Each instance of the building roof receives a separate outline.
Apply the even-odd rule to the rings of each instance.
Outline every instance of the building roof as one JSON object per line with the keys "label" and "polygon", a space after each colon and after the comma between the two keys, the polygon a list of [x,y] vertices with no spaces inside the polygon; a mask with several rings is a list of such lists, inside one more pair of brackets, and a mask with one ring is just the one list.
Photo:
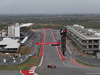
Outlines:
{"label": "building roof", "polygon": [[32,25],[34,23],[28,23],[20,25],[20,27],[28,27]]}
{"label": "building roof", "polygon": [[[72,31],[70,32],[72,32],[82,39],[86,40],[87,39],[92,39],[97,40],[95,39],[100,39],[100,36],[96,36],[95,34],[97,33],[93,31],[92,32],[88,31],[91,29],[82,28],[77,26],[76,27],[72,26],[68,26],[66,27]],[[90,34],[91,33],[93,34]]]}
{"label": "building roof", "polygon": [[10,38],[4,38],[1,42],[0,40],[0,45],[6,45],[5,48],[5,49],[10,48],[19,48],[20,44],[17,42],[18,41]]}
{"label": "building roof", "polygon": [[22,41],[21,43],[23,43],[28,39],[27,35]]}

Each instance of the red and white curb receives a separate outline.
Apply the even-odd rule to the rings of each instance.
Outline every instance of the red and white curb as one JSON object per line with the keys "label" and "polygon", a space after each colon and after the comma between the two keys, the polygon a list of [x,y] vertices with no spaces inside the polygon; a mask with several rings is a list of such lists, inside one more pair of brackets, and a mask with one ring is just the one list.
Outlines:
{"label": "red and white curb", "polygon": [[[27,70],[20,70],[20,73],[23,75],[39,75],[34,72],[37,67],[37,66],[33,66],[29,71]],[[41,47],[40,57],[41,55],[41,60],[38,66],[39,68],[42,64],[43,60],[43,58],[44,46],[43,44]],[[45,39],[44,35],[45,37],[45,30],[43,33],[43,38],[42,42],[44,42],[44,37]]]}
{"label": "red and white curb", "polygon": [[29,70],[29,73],[35,73],[34,70],[35,72],[36,66],[35,66],[33,67]]}
{"label": "red and white curb", "polygon": [[88,66],[87,66],[80,64],[76,62],[74,57],[72,57],[71,60],[72,63],[78,66],[85,67],[90,67]]}
{"label": "red and white curb", "polygon": [[39,68],[42,64],[43,60],[43,56],[42,55],[41,60],[38,66]]}
{"label": "red and white curb", "polygon": [[[42,65],[43,61],[44,49],[44,45],[41,45],[41,50],[40,54],[41,60],[38,66],[39,67]],[[43,31],[43,35],[42,42],[44,42],[45,36],[45,31]]]}
{"label": "red and white curb", "polygon": [[[62,61],[64,62],[66,59],[62,54],[58,46],[56,46],[58,53]],[[51,30],[52,32],[53,37],[55,42],[57,42],[53,32],[53,30]]]}
{"label": "red and white curb", "polygon": [[29,70],[22,70],[19,72],[23,75],[39,75],[34,72],[36,68],[36,66],[35,66],[33,67],[28,71]]}

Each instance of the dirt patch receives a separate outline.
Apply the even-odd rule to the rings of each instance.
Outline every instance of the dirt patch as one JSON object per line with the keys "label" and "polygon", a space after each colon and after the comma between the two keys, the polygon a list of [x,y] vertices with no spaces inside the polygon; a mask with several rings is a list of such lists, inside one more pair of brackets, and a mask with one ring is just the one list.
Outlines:
{"label": "dirt patch", "polygon": [[24,46],[22,47],[21,47],[18,53],[22,55],[24,55],[28,53],[30,53],[31,49],[31,48]]}

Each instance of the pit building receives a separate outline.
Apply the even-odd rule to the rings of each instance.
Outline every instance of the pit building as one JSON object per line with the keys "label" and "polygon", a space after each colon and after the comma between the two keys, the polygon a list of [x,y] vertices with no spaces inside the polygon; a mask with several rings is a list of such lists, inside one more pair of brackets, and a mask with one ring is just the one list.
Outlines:
{"label": "pit building", "polygon": [[73,25],[67,26],[66,27],[67,34],[66,32],[67,37],[72,41],[72,42],[75,46],[76,47],[80,50],[84,51],[83,52],[91,54],[91,53],[95,54],[99,52],[100,52],[100,30],[96,29],[83,28],[85,27],[77,24],[74,25],[72,26]]}

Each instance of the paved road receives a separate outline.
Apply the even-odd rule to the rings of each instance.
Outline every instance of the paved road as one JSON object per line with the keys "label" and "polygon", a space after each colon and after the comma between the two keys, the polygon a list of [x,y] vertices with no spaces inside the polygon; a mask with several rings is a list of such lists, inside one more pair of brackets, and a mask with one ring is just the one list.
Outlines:
{"label": "paved road", "polygon": [[[74,65],[71,61],[72,55],[72,54],[68,47],[66,45],[66,55],[67,59],[64,63],[67,67],[76,68],[74,69],[79,68],[81,69],[79,70],[84,69],[86,70],[85,74],[88,75],[100,75],[100,68],[95,68],[87,67],[89,68],[85,67],[82,67]],[[57,34],[61,34],[59,32],[59,30],[56,30],[55,36],[56,34],[57,38],[61,36]],[[60,40],[60,39],[61,38],[57,39]],[[87,73],[87,71],[88,71],[88,72]]]}
{"label": "paved road", "polygon": [[[100,69],[96,69],[96,72],[95,70],[94,72],[95,69],[93,68],[86,68],[85,66],[85,68],[77,66],[71,63],[71,61],[70,61],[71,56],[68,52],[67,57],[68,59],[63,63],[58,54],[56,47],[47,45],[44,45],[44,57],[43,62],[40,68],[39,66],[35,71],[38,75],[89,75],[87,74],[91,75],[89,74],[95,75],[99,74],[100,75],[99,73]],[[49,30],[50,31],[46,31],[45,36],[45,42],[54,42],[53,36],[51,31]],[[51,69],[47,68],[47,65],[50,64],[56,65],[57,68],[55,69]]]}
{"label": "paved road", "polygon": [[[64,62],[63,63],[59,56],[57,50],[55,46],[44,45],[44,55],[43,62],[41,66],[42,67],[37,67],[35,71],[38,75],[100,75],[100,68],[94,68],[82,67],[74,65],[71,61],[71,56],[72,56],[69,51],[70,50],[66,49],[66,56],[67,60]],[[54,42],[53,36],[51,31],[49,30],[50,31],[46,31],[45,38],[45,42]],[[0,71],[0,75],[22,75],[18,72],[20,71],[16,71],[12,70],[14,71]],[[50,63],[54,65],[56,65],[57,68],[55,69],[51,69],[47,68],[47,65],[50,64]]]}
{"label": "paved road", "polygon": [[0,70],[0,75],[21,75],[23,74],[20,74],[20,71],[14,70]]}

